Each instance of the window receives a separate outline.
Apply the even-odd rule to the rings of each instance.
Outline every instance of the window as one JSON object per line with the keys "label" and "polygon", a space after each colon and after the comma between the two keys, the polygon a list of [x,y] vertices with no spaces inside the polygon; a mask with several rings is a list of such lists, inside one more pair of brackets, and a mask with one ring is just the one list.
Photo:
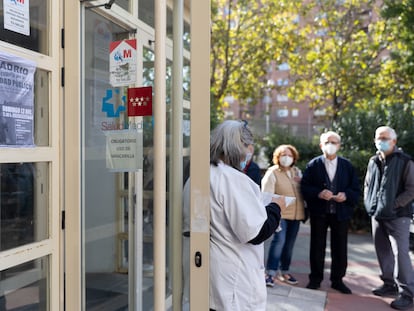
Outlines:
{"label": "window", "polygon": [[277,101],[280,102],[287,102],[289,100],[287,95],[282,95],[278,94],[277,97]]}
{"label": "window", "polygon": [[279,78],[277,81],[277,85],[280,86],[287,86],[289,85],[289,81],[290,80],[286,79]]}
{"label": "window", "polygon": [[[37,52],[44,54],[49,54],[49,33],[48,29],[50,26],[48,0],[40,0],[36,1],[29,1],[29,19],[30,23],[28,31],[28,34],[20,33],[19,29],[24,32],[24,22],[22,21],[22,27],[18,27],[14,30],[6,29],[4,27],[4,21],[10,18],[10,13],[6,13],[4,6],[3,7],[4,1],[0,1],[0,40]],[[20,19],[24,20],[25,16]],[[11,3],[12,1],[7,1]]]}
{"label": "window", "polygon": [[278,68],[279,71],[288,71],[290,68],[288,64],[289,63],[283,63],[279,65]]}
{"label": "window", "polygon": [[326,109],[316,109],[314,112],[314,116],[325,116],[326,114]]}
{"label": "window", "polygon": [[288,117],[289,113],[288,109],[286,108],[281,108],[283,109],[278,109],[277,112],[277,116],[280,118],[284,118]]}

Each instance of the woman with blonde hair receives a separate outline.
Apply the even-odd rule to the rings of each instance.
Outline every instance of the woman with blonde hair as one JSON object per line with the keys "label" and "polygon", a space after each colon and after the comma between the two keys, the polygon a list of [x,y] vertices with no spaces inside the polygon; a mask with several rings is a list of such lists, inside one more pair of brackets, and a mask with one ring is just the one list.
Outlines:
{"label": "woman with blonde hair", "polygon": [[289,272],[292,257],[293,249],[300,226],[300,221],[305,219],[304,202],[301,195],[300,188],[300,182],[302,175],[301,170],[295,165],[299,157],[299,153],[295,147],[288,144],[278,146],[274,151],[273,156],[273,166],[269,167],[264,176],[261,185],[262,191],[294,198],[296,199],[291,203],[282,211],[279,229],[274,234],[269,248],[266,267],[267,272],[266,279],[266,285],[273,288],[275,278],[292,285],[296,285],[298,282]]}

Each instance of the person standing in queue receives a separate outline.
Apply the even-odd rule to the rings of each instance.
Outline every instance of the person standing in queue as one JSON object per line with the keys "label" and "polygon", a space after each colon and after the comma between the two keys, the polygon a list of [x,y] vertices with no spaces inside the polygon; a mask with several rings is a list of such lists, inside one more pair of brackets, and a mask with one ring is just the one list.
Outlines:
{"label": "person standing in queue", "polygon": [[387,126],[381,126],[376,129],[374,141],[378,152],[369,160],[364,183],[364,202],[367,213],[371,218],[373,239],[381,273],[382,285],[372,291],[374,295],[398,297],[391,302],[391,307],[398,310],[406,310],[413,307],[414,285],[414,273],[409,253],[409,246],[410,222],[412,215],[412,203],[414,199],[414,163],[411,158],[396,146],[397,136],[395,130]]}
{"label": "person standing in queue", "polygon": [[305,168],[301,182],[301,190],[309,211],[311,236],[310,241],[310,267],[309,282],[306,287],[310,289],[318,289],[324,277],[324,270],[327,232],[330,227],[330,243],[332,260],[330,278],[332,288],[344,294],[352,294],[351,290],[344,284],[343,279],[346,273],[347,265],[348,230],[354,207],[357,203],[360,193],[359,181],[354,168],[350,161],[337,155],[341,142],[341,137],[335,132],[329,131],[320,135],[320,147],[323,154],[311,160]]}
{"label": "person standing in queue", "polygon": [[267,274],[265,278],[267,287],[273,287],[275,278],[292,285],[298,284],[297,279],[289,273],[293,250],[300,226],[300,221],[305,219],[304,203],[300,191],[300,182],[302,175],[301,170],[295,165],[299,157],[299,153],[295,147],[291,145],[280,145],[274,150],[273,157],[273,166],[268,168],[262,180],[261,191],[296,198],[283,212],[282,210],[280,229],[275,232],[271,241],[267,256],[266,270]]}

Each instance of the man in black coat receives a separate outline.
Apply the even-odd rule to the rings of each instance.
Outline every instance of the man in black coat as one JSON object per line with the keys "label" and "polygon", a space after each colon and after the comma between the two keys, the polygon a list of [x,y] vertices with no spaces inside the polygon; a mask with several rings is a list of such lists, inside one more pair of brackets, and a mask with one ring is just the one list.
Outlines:
{"label": "man in black coat", "polygon": [[330,242],[332,262],[330,279],[332,288],[344,294],[351,294],[352,292],[343,282],[347,267],[347,243],[349,223],[352,217],[354,207],[357,203],[360,193],[359,181],[354,168],[348,159],[337,156],[341,141],[340,137],[337,133],[330,131],[323,133],[320,137],[320,148],[324,154],[311,160],[307,165],[301,181],[301,190],[309,212],[311,233],[310,250],[310,270],[308,288],[315,289],[319,288],[324,276],[325,251],[328,227],[332,233]]}

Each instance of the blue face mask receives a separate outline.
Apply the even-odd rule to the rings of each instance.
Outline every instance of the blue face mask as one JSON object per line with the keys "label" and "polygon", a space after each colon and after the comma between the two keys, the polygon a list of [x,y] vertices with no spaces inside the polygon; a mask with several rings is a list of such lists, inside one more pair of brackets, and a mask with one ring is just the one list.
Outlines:
{"label": "blue face mask", "polygon": [[251,161],[252,155],[251,153],[247,153],[244,161],[240,162],[240,168],[243,172],[246,167],[247,163],[249,163],[250,159]]}
{"label": "blue face mask", "polygon": [[390,150],[390,145],[389,141],[381,140],[376,140],[375,143],[377,150],[381,152],[386,152]]}
{"label": "blue face mask", "polygon": [[245,168],[247,164],[247,160],[243,160],[245,161],[240,162],[240,169],[243,171]]}

